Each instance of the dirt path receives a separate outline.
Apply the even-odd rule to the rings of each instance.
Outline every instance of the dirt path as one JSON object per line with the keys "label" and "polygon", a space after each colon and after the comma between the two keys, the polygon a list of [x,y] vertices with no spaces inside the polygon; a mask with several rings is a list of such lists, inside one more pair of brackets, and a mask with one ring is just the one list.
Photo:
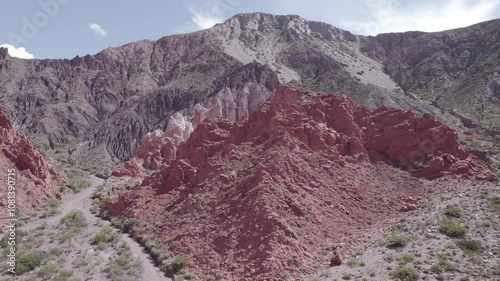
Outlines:
{"label": "dirt path", "polygon": [[[50,217],[37,219],[28,222],[20,228],[26,231],[35,229],[45,223],[49,226],[56,226],[62,217],[74,210],[81,210],[88,225],[86,229],[87,236],[94,235],[102,229],[98,224],[99,221],[105,225],[111,226],[110,222],[102,220],[91,212],[92,203],[92,195],[95,189],[103,183],[103,180],[93,176],[92,175],[89,179],[91,183],[90,187],[75,194],[65,194],[63,197],[62,204],[59,208],[60,214]],[[145,252],[143,247],[134,240],[127,234],[122,235],[122,241],[126,242],[130,248],[133,256],[141,260],[143,267],[142,281],[171,281],[171,279],[164,276],[164,275],[154,263],[150,256]],[[88,248],[91,248],[90,243]]]}

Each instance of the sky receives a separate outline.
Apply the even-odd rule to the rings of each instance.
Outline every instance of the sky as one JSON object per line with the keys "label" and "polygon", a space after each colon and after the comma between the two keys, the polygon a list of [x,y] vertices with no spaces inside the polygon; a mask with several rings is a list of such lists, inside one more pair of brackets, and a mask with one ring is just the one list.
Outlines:
{"label": "sky", "polygon": [[2,2],[0,13],[0,46],[7,47],[12,56],[28,59],[61,58],[72,58],[78,55],[94,54],[108,47],[116,47],[131,42],[146,39],[155,40],[168,35],[190,32],[211,27],[239,13],[260,12],[275,14],[296,14],[308,20],[322,21],[360,35],[375,35],[381,33],[416,30],[432,32],[468,26],[479,22],[500,18],[500,0],[422,0],[418,1],[398,0],[307,0],[134,0],[6,0]]}

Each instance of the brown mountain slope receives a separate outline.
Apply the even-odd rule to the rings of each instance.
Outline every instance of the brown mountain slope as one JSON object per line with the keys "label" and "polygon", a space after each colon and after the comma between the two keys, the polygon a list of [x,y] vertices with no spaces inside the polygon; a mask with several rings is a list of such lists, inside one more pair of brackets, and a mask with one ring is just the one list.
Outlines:
{"label": "brown mountain slope", "polygon": [[[210,29],[188,34],[170,36],[154,41],[139,41],[116,48],[108,48],[97,54],[65,60],[23,60],[10,58],[5,48],[0,53],[0,101],[19,130],[36,144],[52,148],[70,141],[67,151],[74,162],[103,163],[128,159],[146,133],[159,129],[164,131],[170,116],[180,111],[189,119],[193,118],[193,107],[198,103],[203,104],[207,98],[225,91],[243,92],[253,84],[267,95],[280,83],[295,83],[312,90],[344,92],[358,102],[372,108],[383,105],[412,110],[420,114],[430,113],[445,121],[454,122],[455,118],[434,107],[428,102],[407,97],[396,82],[392,72],[384,73],[384,61],[377,57],[364,54],[367,38],[355,35],[324,23],[307,21],[297,16],[278,16],[261,13],[237,15]],[[469,30],[465,30],[452,31],[468,38]]]}
{"label": "brown mountain slope", "polygon": [[[179,146],[175,160],[150,176],[132,190],[119,197],[116,202],[106,204],[100,214],[138,220],[131,230],[142,241],[156,240],[156,245],[166,246],[172,254],[159,262],[164,265],[166,270],[175,273],[174,268],[166,266],[178,255],[189,256],[189,268],[202,280],[283,280],[285,271],[293,276],[312,271],[329,260],[331,247],[345,243],[350,244],[368,229],[379,227],[400,212],[416,209],[415,202],[433,193],[439,193],[441,189],[457,180],[494,178],[492,169],[461,148],[454,131],[437,121],[430,114],[419,117],[410,112],[382,107],[371,111],[340,95],[311,97],[285,87],[279,87],[272,99],[247,119],[234,123],[221,119],[208,120],[197,127],[188,140]],[[444,177],[437,186],[434,182],[419,179]]]}
{"label": "brown mountain slope", "polygon": [[385,72],[398,83],[405,92],[414,94],[431,101],[444,108],[453,108],[477,122],[500,131],[500,78],[499,74],[500,50],[500,20],[493,20],[464,28],[434,33],[414,32],[383,34],[371,37],[364,38],[360,49],[367,55],[383,63]]}

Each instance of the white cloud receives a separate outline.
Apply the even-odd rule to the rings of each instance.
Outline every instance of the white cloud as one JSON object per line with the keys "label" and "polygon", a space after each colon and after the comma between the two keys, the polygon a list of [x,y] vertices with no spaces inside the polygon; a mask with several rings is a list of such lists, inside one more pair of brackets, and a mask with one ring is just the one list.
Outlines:
{"label": "white cloud", "polygon": [[[415,30],[430,32],[439,31],[467,26],[494,18],[493,12],[500,6],[499,0],[480,0],[476,1],[460,0],[437,1],[433,2],[422,1],[413,2],[418,4],[408,6],[409,2],[394,0],[381,0],[375,1],[365,2],[368,10],[366,20],[346,20],[339,22],[342,26],[357,34],[370,35],[375,35],[379,33],[396,32]],[[408,5],[404,7],[401,5]]]}
{"label": "white cloud", "polygon": [[103,29],[100,25],[96,23],[93,23],[89,25],[89,27],[94,33],[95,34],[99,36],[106,37],[107,35],[107,31]]}
{"label": "white cloud", "polygon": [[11,45],[7,44],[2,44],[0,47],[3,47],[8,49],[8,52],[10,56],[19,58],[24,59],[34,59],[34,55],[26,51],[27,50],[23,47],[19,47],[17,48]]}
{"label": "white cloud", "polygon": [[223,16],[220,10],[215,8],[209,9],[204,9],[197,6],[189,6],[188,9],[192,15],[191,18],[194,24],[200,29],[205,29],[213,27],[215,24],[223,22]]}

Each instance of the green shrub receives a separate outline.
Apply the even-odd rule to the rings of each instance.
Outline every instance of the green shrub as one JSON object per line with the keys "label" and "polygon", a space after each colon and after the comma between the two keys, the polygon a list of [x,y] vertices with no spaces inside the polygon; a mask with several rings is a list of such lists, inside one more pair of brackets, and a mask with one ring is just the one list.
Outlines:
{"label": "green shrub", "polygon": [[395,269],[391,274],[393,277],[403,281],[412,281],[420,279],[418,274],[413,268],[405,267],[398,267],[400,268]]}
{"label": "green shrub", "polygon": [[133,218],[127,220],[122,224],[122,228],[121,229],[126,233],[130,232],[131,228],[138,222],[137,219]]}
{"label": "green shrub", "polygon": [[445,221],[444,219],[440,226],[440,232],[444,234],[449,237],[459,238],[464,237],[467,233],[467,229],[464,227],[454,223],[453,221],[446,219]]}
{"label": "green shrub", "polygon": [[46,279],[49,279],[53,277],[58,271],[58,269],[56,265],[52,264],[48,264],[40,269],[40,275]]}
{"label": "green shrub", "polygon": [[114,232],[112,228],[108,226],[106,226],[102,228],[100,232],[96,234],[92,240],[92,244],[99,245],[112,242],[114,243],[119,241],[120,237],[119,233],[115,232]]}
{"label": "green shrub", "polygon": [[[495,197],[489,198],[488,199],[489,207],[493,212],[500,213],[500,196]],[[499,171],[500,173],[500,170]]]}
{"label": "green shrub", "polygon": [[457,207],[448,207],[450,208],[446,208],[444,214],[449,217],[453,217],[457,218],[461,217],[461,209]]}
{"label": "green shrub", "polygon": [[40,251],[35,251],[33,252],[28,254],[20,255],[19,259],[17,260],[16,267],[16,273],[18,274],[22,274],[33,270],[38,266],[41,264],[42,259],[42,255]]}
{"label": "green shrub", "polygon": [[404,265],[411,262],[415,259],[415,256],[413,254],[405,253],[401,255],[400,258],[399,264],[402,265]]}
{"label": "green shrub", "polygon": [[358,266],[359,264],[359,260],[355,259],[350,259],[346,261],[346,265],[347,264],[352,267]]}
{"label": "green shrub", "polygon": [[183,256],[178,256],[169,264],[168,269],[168,271],[172,274],[176,274],[184,268],[188,263],[188,258]]}
{"label": "green shrub", "polygon": [[400,248],[405,246],[411,239],[410,237],[393,235],[395,236],[390,237],[386,242],[388,248]]}
{"label": "green shrub", "polygon": [[50,280],[59,281],[68,281],[71,276],[73,275],[73,271],[69,270],[61,270],[63,271],[59,272],[59,275],[53,279]]}
{"label": "green shrub", "polygon": [[482,245],[480,241],[474,240],[464,239],[462,239],[456,242],[457,246],[466,252],[466,253],[471,254],[480,252],[482,249]]}
{"label": "green shrub", "polygon": [[67,226],[68,227],[84,227],[87,225],[83,214],[82,211],[78,210],[73,210],[67,215],[62,218],[61,217],[60,223]]}
{"label": "green shrub", "polygon": [[442,261],[440,263],[436,264],[431,267],[431,271],[436,272],[434,273],[450,272],[458,270],[459,266],[457,264],[453,263],[449,263]]}
{"label": "green shrub", "polygon": [[440,253],[438,254],[440,255],[438,255],[440,259],[445,260],[449,259],[450,255],[448,253],[444,252]]}

